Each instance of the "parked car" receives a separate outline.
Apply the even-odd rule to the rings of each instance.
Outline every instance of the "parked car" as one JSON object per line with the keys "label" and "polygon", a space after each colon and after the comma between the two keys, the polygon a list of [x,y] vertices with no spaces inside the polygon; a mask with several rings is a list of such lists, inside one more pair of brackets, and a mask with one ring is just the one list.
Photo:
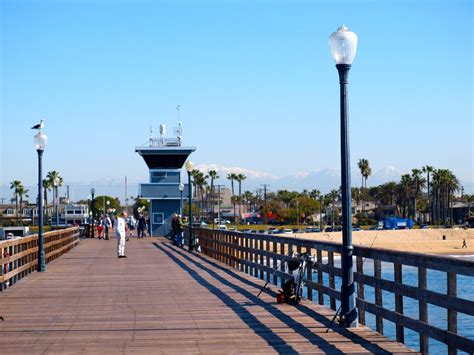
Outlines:
{"label": "parked car", "polygon": [[342,231],[342,226],[335,226],[334,229],[334,231],[331,225],[329,228],[328,226],[325,230],[325,232],[337,232]]}
{"label": "parked car", "polygon": [[217,224],[230,224],[231,222],[229,220],[221,218],[219,222],[219,219],[218,218],[214,218],[214,223]]}

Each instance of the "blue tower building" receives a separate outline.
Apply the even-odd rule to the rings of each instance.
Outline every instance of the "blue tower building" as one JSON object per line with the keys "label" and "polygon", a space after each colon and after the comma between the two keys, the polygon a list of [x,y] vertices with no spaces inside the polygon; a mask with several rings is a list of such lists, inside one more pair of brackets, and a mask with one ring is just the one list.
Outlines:
{"label": "blue tower building", "polygon": [[[165,126],[160,124],[160,138],[154,138],[151,134],[148,144],[135,148],[135,151],[143,158],[149,169],[149,183],[145,183],[139,184],[139,197],[150,200],[149,212],[152,236],[165,236],[171,230],[171,219],[175,213],[180,213],[181,203],[181,199],[185,200],[189,197],[188,192],[188,184],[181,183],[181,172],[184,164],[191,153],[197,149],[194,147],[185,147],[181,145],[181,129],[180,124],[177,130],[177,136],[172,138],[164,138],[165,130]],[[180,183],[182,186],[182,191],[180,191]]]}

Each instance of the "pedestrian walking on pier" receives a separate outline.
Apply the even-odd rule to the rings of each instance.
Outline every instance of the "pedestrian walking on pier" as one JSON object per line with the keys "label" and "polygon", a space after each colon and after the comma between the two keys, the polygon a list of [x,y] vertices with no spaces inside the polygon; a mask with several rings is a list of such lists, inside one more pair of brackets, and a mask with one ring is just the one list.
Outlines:
{"label": "pedestrian walking on pier", "polygon": [[121,214],[117,219],[115,225],[115,234],[117,241],[117,257],[120,258],[126,258],[125,252],[126,232],[126,221],[127,213],[123,210]]}
{"label": "pedestrian walking on pier", "polygon": [[145,234],[146,224],[145,216],[144,218],[143,214],[140,214],[138,219],[137,232],[137,237],[140,238],[144,238]]}
{"label": "pedestrian walking on pier", "polygon": [[467,248],[467,243],[465,237],[463,240],[462,249]]}
{"label": "pedestrian walking on pier", "polygon": [[107,215],[105,215],[102,220],[102,224],[104,229],[104,238],[105,240],[109,240],[109,231],[112,226],[112,223],[110,217]]}

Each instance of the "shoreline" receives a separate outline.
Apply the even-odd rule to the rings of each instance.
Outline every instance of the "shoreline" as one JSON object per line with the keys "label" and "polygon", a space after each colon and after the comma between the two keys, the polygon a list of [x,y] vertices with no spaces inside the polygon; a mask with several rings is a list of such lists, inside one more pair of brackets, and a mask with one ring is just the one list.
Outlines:
{"label": "shoreline", "polygon": [[[441,255],[447,256],[452,255],[456,257],[470,255],[474,256],[474,229],[426,229],[404,230],[357,231],[352,233],[353,246],[360,246],[424,254]],[[342,243],[342,232],[324,232],[322,233],[313,233],[302,235],[293,235],[298,238]],[[464,240],[468,246],[463,248]]]}

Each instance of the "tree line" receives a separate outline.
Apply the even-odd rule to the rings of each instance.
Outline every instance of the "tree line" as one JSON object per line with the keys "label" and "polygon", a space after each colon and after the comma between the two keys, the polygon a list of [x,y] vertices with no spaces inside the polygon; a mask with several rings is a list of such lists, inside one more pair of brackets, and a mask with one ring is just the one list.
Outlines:
{"label": "tree line", "polygon": [[[435,224],[453,224],[451,206],[454,201],[460,201],[470,203],[474,202],[474,196],[462,193],[461,197],[456,197],[456,193],[462,191],[462,187],[458,178],[448,169],[438,169],[428,165],[421,168],[413,168],[410,173],[403,174],[398,182],[392,181],[376,186],[368,187],[368,180],[372,173],[369,161],[365,159],[359,159],[358,166],[361,176],[361,187],[352,187],[352,199],[363,210],[355,216],[362,223],[369,218],[365,210],[366,202],[372,202],[377,206],[392,206],[394,210],[394,215],[405,218],[413,218],[417,223],[421,221],[420,214],[425,214],[424,222]],[[247,190],[242,192],[242,183],[246,178],[245,174],[230,173],[225,177],[230,181],[231,195],[234,213],[234,220],[236,220],[236,203],[239,209],[238,218],[241,218],[241,205],[247,205],[248,210],[260,214],[266,223],[270,220],[285,223],[311,223],[311,217],[318,213],[325,214],[328,209],[332,212],[326,218],[326,223],[335,224],[339,219],[339,214],[335,206],[341,198],[341,189],[334,189],[324,195],[319,189],[297,191],[279,190],[275,192],[270,192],[264,197],[261,190],[253,192]],[[216,195],[215,182],[219,177],[218,173],[215,169],[205,173],[195,169],[191,174],[195,197],[197,204],[195,213],[199,219],[208,215],[215,216]],[[235,183],[238,183],[238,195],[235,191]]]}

